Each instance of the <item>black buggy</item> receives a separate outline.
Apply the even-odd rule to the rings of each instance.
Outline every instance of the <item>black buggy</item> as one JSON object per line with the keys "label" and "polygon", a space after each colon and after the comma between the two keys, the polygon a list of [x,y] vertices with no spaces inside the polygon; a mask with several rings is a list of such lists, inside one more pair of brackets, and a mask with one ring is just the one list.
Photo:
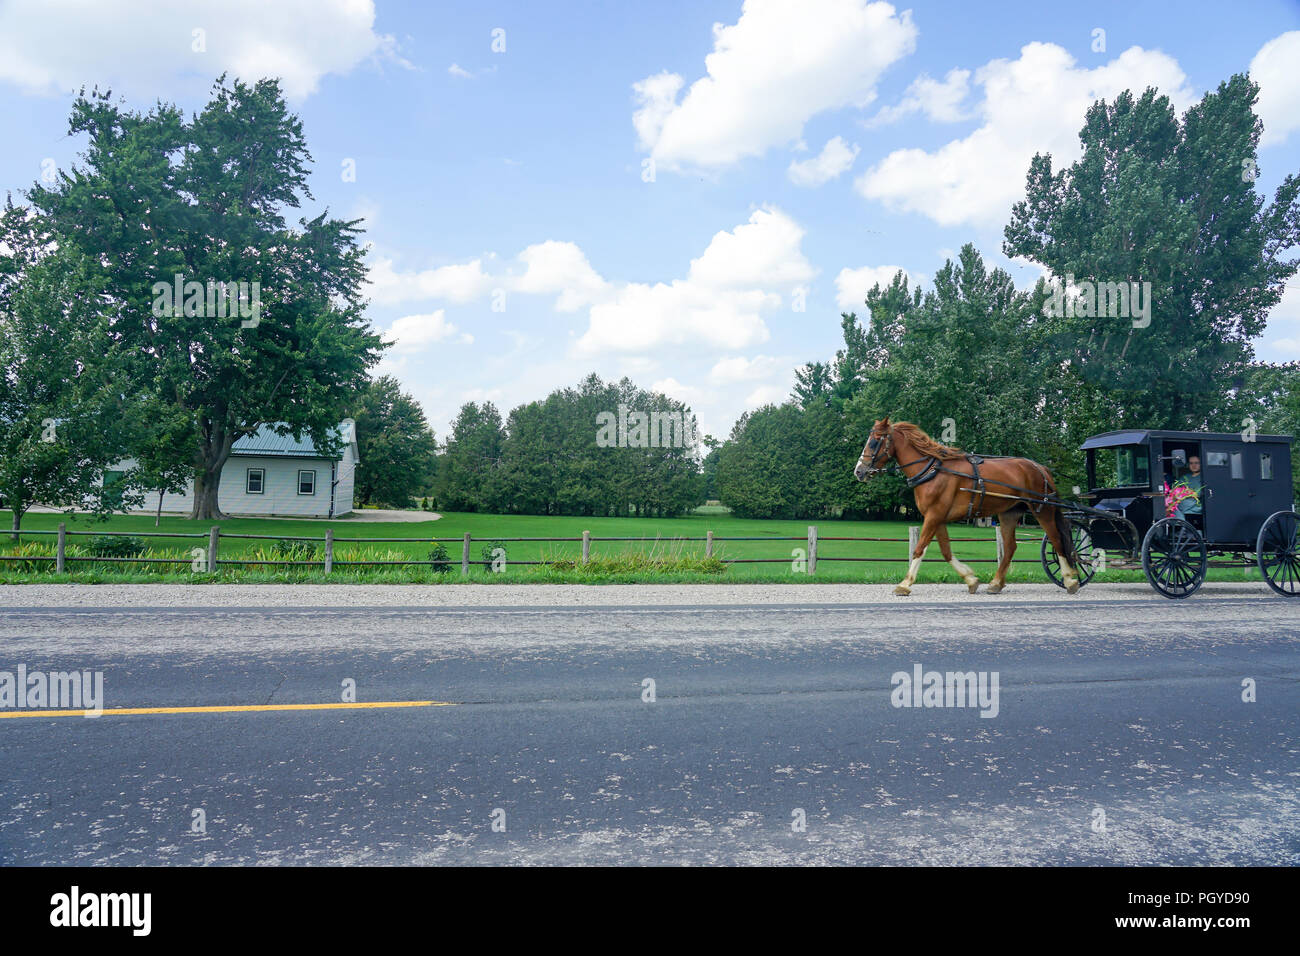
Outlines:
{"label": "black buggy", "polygon": [[[1199,588],[1209,567],[1248,567],[1255,563],[1274,592],[1287,597],[1300,596],[1300,516],[1294,511],[1290,436],[1275,436],[1152,430],[1131,430],[1102,433],[1085,440],[1088,503],[1061,501],[1070,523],[1081,585],[1102,568],[1142,569],[1153,589],[1168,598],[1187,598]],[[1201,514],[1168,515],[1165,492],[1186,475],[1188,459],[1195,456],[1201,460]],[[1057,555],[1046,537],[1042,544],[1042,564],[1050,579],[1064,587]]]}

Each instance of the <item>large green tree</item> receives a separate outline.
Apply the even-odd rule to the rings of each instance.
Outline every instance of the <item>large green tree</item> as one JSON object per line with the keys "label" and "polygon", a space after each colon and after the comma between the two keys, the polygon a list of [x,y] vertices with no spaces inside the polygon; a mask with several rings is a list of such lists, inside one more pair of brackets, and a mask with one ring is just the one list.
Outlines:
{"label": "large green tree", "polygon": [[1240,424],[1229,420],[1233,393],[1252,359],[1250,340],[1263,332],[1267,315],[1297,267],[1293,251],[1300,242],[1300,180],[1288,174],[1268,204],[1255,190],[1256,150],[1262,126],[1252,110],[1258,89],[1245,75],[1235,75],[1205,96],[1180,119],[1167,98],[1150,89],[1138,97],[1126,91],[1111,102],[1099,101],[1089,109],[1081,133],[1082,159],[1055,172],[1050,155],[1036,155],[1028,172],[1026,198],[1015,206],[1005,233],[1004,252],[1040,263],[1059,281],[1070,275],[1079,283],[1151,283],[1149,316],[1044,315],[1037,336],[1064,374],[1059,395],[1071,434],[1122,426],[1237,429]]}
{"label": "large green tree", "polygon": [[410,507],[414,496],[427,484],[432,472],[437,443],[420,405],[409,395],[403,392],[398,381],[389,375],[372,380],[360,396],[354,418],[360,460],[356,472],[356,491],[362,505],[378,502],[398,507]]}
{"label": "large green tree", "polygon": [[[383,345],[363,316],[361,290],[365,272],[357,222],[317,216],[290,228],[284,214],[312,196],[306,182],[310,158],[300,121],[288,111],[276,80],[251,84],[217,81],[207,107],[187,120],[177,107],[161,104],[146,113],[131,112],[98,91],[76,98],[69,133],[89,138],[83,160],[51,186],[35,185],[28,198],[48,219],[59,241],[80,253],[90,263],[112,319],[108,332],[118,354],[131,355],[130,384],[187,413],[194,484],[194,518],[217,518],[220,474],[235,441],[266,424],[282,423],[284,433],[309,434],[322,451],[336,450],[331,432],[346,413]],[[222,284],[246,284],[243,314],[229,315],[236,303],[222,301]],[[177,281],[198,284],[199,294],[167,298]]]}
{"label": "large green tree", "polygon": [[16,539],[24,513],[35,503],[106,511],[131,491],[127,487],[106,488],[102,479],[106,466],[122,458],[145,419],[141,400],[123,388],[121,355],[113,351],[107,332],[111,320],[92,266],[72,248],[58,248],[45,223],[27,209],[8,201],[0,214],[0,495],[11,512],[11,530]]}

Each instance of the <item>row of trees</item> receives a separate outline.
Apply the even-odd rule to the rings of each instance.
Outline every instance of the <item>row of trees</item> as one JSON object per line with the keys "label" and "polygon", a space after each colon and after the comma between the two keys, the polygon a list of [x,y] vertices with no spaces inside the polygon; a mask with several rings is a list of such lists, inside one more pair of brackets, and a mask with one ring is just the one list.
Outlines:
{"label": "row of trees", "polygon": [[[627,515],[664,516],[678,514],[702,502],[706,486],[700,471],[694,416],[685,405],[661,394],[641,390],[627,379],[608,384],[592,373],[576,387],[553,391],[546,399],[515,407],[504,421],[493,403],[468,403],[461,408],[436,467],[433,496],[438,506],[446,510],[553,515]],[[681,423],[685,428],[655,434],[653,443],[639,442],[635,421],[627,428],[626,420],[639,413],[652,421]]]}
{"label": "row of trees", "polygon": [[1240,431],[1253,421],[1260,430],[1300,434],[1300,368],[1254,362],[1251,344],[1297,268],[1294,251],[1300,244],[1300,180],[1288,175],[1269,204],[1254,190],[1254,163],[1261,126],[1253,111],[1257,89],[1246,76],[1234,76],[1178,118],[1168,99],[1150,91],[1092,105],[1081,133],[1083,158],[1056,172],[1049,156],[1036,156],[1028,173],[1026,198],[1015,206],[1005,231],[1004,254],[1038,263],[1053,277],[1151,283],[1151,322],[1046,308],[1053,292],[1044,281],[1031,291],[1018,291],[1006,271],[989,268],[972,244],[936,273],[933,288],[922,294],[901,275],[867,295],[865,315],[842,315],[844,347],[831,362],[814,362],[799,370],[792,401],[745,414],[717,455],[717,485],[722,501],[742,516],[815,518],[896,514],[912,505],[912,494],[894,477],[858,485],[849,476],[873,421],[886,415],[909,420],[967,450],[1033,457],[1052,468],[1065,488],[1083,481],[1080,441],[1091,434],[1126,427]]}

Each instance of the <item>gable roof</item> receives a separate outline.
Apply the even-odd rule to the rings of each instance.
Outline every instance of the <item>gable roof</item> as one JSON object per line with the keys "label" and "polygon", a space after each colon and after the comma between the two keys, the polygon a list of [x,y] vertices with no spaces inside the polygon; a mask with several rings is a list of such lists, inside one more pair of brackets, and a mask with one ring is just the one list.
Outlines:
{"label": "gable roof", "polygon": [[[310,436],[304,433],[301,439],[295,439],[292,434],[278,435],[274,430],[275,425],[261,425],[254,434],[242,437],[234,442],[231,449],[231,455],[268,457],[307,458],[329,460],[317,450]],[[336,428],[330,429],[330,434],[336,438],[341,436],[346,426],[353,426],[350,443],[355,460],[359,457],[357,453],[354,423],[348,418]]]}

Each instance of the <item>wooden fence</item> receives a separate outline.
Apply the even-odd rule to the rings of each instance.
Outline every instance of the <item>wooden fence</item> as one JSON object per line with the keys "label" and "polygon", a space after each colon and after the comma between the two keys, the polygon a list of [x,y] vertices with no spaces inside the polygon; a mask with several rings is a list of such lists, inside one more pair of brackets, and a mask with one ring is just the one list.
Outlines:
{"label": "wooden fence", "polygon": [[[271,566],[320,567],[329,575],[335,567],[455,565],[455,558],[433,559],[350,561],[334,560],[335,544],[461,544],[460,573],[467,576],[472,564],[483,564],[482,560],[471,562],[471,544],[476,540],[481,544],[520,542],[581,543],[581,564],[590,562],[592,543],[633,542],[704,542],[705,557],[713,557],[715,542],[804,542],[807,573],[814,575],[818,562],[907,563],[918,542],[920,526],[909,527],[909,538],[848,536],[819,536],[817,526],[809,526],[806,536],[717,536],[710,530],[705,536],[657,537],[592,536],[588,530],[579,537],[481,537],[475,540],[468,531],[462,537],[432,538],[362,538],[336,537],[330,528],[323,537],[223,533],[217,525],[205,533],[68,531],[62,522],[56,530],[22,531],[21,535],[57,535],[55,555],[0,555],[0,561],[53,562],[57,573],[65,572],[68,562],[140,564],[145,563],[193,565],[200,562],[208,573],[216,572],[219,566]],[[113,557],[67,554],[68,536],[179,539],[206,541],[206,547],[192,549],[191,558]],[[323,543],[322,560],[222,558],[220,554],[222,539]],[[873,557],[819,554],[819,545],[824,542],[871,542],[905,543],[908,549],[897,557]],[[965,563],[999,563],[1003,555],[1001,537],[950,537],[950,542],[996,542],[996,558],[962,558]],[[726,564],[791,562],[792,558],[719,558]],[[510,560],[509,565],[549,565],[555,561]],[[1041,535],[1017,536],[1016,542],[1041,543]],[[1013,563],[1040,563],[1038,557],[1013,559]],[[943,558],[925,558],[926,562],[943,562]]]}

